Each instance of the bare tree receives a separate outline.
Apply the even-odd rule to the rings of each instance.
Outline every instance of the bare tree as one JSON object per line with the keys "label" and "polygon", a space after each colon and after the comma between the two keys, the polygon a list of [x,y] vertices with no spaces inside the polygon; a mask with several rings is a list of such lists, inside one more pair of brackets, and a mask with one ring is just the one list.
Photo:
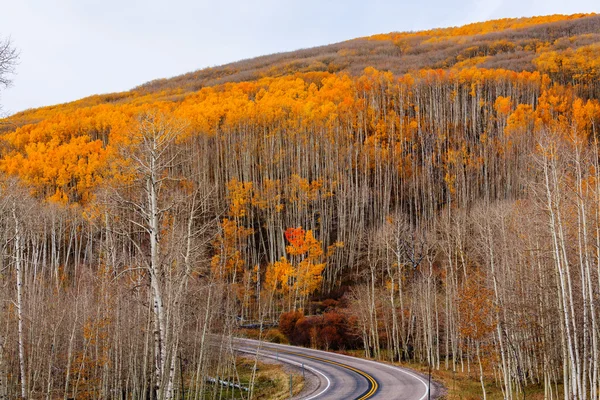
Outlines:
{"label": "bare tree", "polygon": [[[158,112],[148,112],[140,116],[136,127],[132,134],[132,143],[122,149],[123,154],[133,162],[124,167],[125,180],[126,184],[117,191],[116,196],[117,203],[135,213],[130,214],[129,223],[138,228],[143,234],[131,238],[142,259],[141,269],[146,271],[149,278],[154,329],[154,391],[157,398],[171,398],[173,394],[173,384],[178,343],[177,334],[174,330],[173,314],[178,312],[172,308],[178,304],[185,281],[190,273],[190,253],[194,250],[191,241],[193,233],[194,216],[197,211],[196,192],[191,194],[191,208],[187,211],[183,210],[188,199],[181,189],[188,180],[183,178],[178,172],[183,164],[183,150],[177,143],[185,129],[185,124]],[[176,234],[172,240],[168,240],[175,228],[179,225],[176,214],[183,212],[185,222],[180,225],[188,230],[182,236]],[[175,263],[180,254],[184,253],[181,272],[174,274],[170,265]],[[173,243],[186,243],[185,249],[177,249]]]}
{"label": "bare tree", "polygon": [[[18,50],[14,47],[12,42],[10,38],[4,38],[4,39],[0,37],[0,88],[7,88],[12,84],[12,80],[11,76],[14,72],[19,59],[19,54]],[[2,107],[0,104],[0,111]]]}
{"label": "bare tree", "polygon": [[13,82],[9,75],[13,74],[19,58],[19,54],[18,50],[14,47],[12,42],[10,38],[2,39],[0,37],[0,86],[8,87]]}

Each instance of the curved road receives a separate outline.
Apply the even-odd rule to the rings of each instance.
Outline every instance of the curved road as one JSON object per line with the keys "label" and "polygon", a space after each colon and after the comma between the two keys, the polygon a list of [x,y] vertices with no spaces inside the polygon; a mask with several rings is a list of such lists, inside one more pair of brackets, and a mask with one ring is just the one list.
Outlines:
{"label": "curved road", "polygon": [[[383,363],[322,351],[292,346],[276,344],[247,339],[236,339],[235,346],[238,351],[275,359],[280,362],[289,364],[295,367],[304,367],[307,374],[315,375],[317,384],[307,385],[311,388],[302,392],[298,399],[310,400],[315,399],[329,400],[338,399],[355,399],[359,400],[374,399],[422,400],[428,399],[428,378],[413,371]],[[431,382],[431,399],[436,398],[439,393],[437,385]]]}

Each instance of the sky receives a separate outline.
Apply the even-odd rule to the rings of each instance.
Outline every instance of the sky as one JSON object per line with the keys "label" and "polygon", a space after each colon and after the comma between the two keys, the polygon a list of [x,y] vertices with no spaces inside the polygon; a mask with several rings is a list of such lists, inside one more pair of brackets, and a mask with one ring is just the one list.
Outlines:
{"label": "sky", "polygon": [[328,44],[363,36],[394,31],[412,31],[438,27],[454,26],[497,18],[587,12],[600,12],[600,0],[403,0],[390,1],[378,0],[211,0],[4,0],[0,10],[0,39],[9,37],[21,55],[11,87],[0,92],[0,103],[4,114],[11,114],[25,109],[71,101],[94,94],[124,91],[154,79],[171,77],[195,70],[262,55]]}

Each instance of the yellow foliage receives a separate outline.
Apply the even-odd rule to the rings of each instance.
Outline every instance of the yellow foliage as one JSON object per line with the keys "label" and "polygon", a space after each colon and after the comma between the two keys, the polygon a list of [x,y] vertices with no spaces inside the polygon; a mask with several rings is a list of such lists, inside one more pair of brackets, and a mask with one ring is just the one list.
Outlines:
{"label": "yellow foliage", "polygon": [[234,220],[224,219],[221,223],[221,231],[213,243],[216,252],[211,261],[211,268],[214,276],[224,279],[230,278],[235,279],[236,275],[243,272],[243,268],[245,263],[241,249],[245,246],[247,237],[253,233],[253,230],[242,226],[238,226]]}
{"label": "yellow foliage", "polygon": [[227,187],[228,189],[228,198],[230,206],[229,211],[229,215],[232,217],[242,217],[247,216],[248,208],[251,204],[253,186],[252,182],[240,182],[235,179],[230,181]]}
{"label": "yellow foliage", "polygon": [[[290,228],[284,233],[290,244],[285,250],[298,261],[295,265],[285,257],[267,266],[265,284],[268,290],[285,294],[293,292],[301,296],[307,296],[314,292],[319,286],[322,280],[322,273],[326,265],[324,262],[320,262],[324,254],[322,243],[315,238],[311,230],[305,231],[301,228]],[[342,243],[337,243],[332,247],[341,247]]]}
{"label": "yellow foliage", "polygon": [[469,24],[460,27],[440,28],[415,32],[380,34],[368,37],[369,40],[390,40],[395,42],[405,38],[418,36],[447,37],[479,35],[503,30],[524,28],[540,24],[577,19],[596,14],[591,14],[557,15],[538,16],[527,18],[507,18]]}

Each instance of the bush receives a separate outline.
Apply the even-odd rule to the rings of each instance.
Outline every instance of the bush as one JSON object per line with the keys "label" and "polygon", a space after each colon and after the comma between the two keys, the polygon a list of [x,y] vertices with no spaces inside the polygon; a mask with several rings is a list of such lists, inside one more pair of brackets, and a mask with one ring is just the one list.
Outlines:
{"label": "bush", "polygon": [[322,302],[322,307],[326,310],[328,310],[333,309],[338,307],[338,301],[333,299],[327,299]]}
{"label": "bush", "polygon": [[311,346],[323,349],[330,349],[334,350],[355,348],[358,344],[357,336],[353,334],[353,327],[355,323],[354,319],[349,319],[346,315],[334,310],[325,313],[321,316],[304,317],[300,311],[284,313],[280,316],[280,330],[288,339],[291,344],[303,346]]}
{"label": "bush", "polygon": [[299,319],[304,318],[302,311],[290,311],[292,312],[283,313],[281,314],[279,324],[279,329],[289,340],[292,337],[294,332],[296,323]]}
{"label": "bush", "polygon": [[289,342],[285,335],[278,329],[270,329],[266,332],[265,336],[266,340],[272,343],[282,344],[286,344],[289,343]]}

